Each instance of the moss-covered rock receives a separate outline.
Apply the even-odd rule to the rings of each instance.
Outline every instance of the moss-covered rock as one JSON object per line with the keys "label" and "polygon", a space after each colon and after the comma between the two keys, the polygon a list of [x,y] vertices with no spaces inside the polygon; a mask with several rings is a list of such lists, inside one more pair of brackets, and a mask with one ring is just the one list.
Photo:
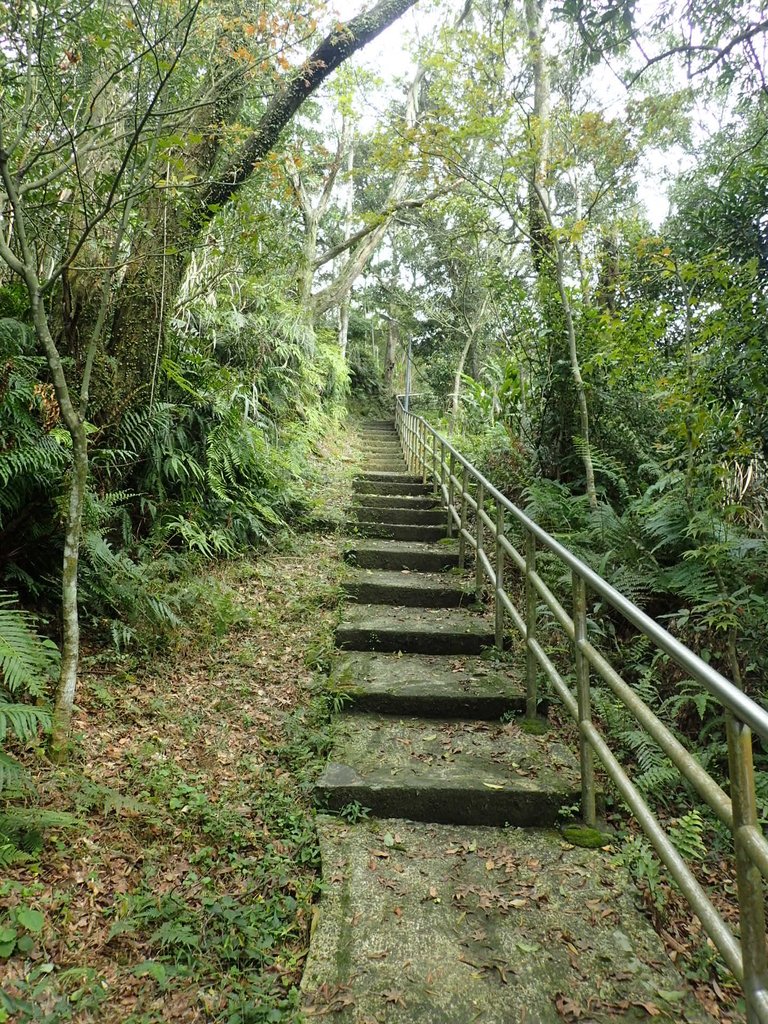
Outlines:
{"label": "moss-covered rock", "polygon": [[562,829],[563,838],[572,845],[588,849],[597,849],[606,846],[612,841],[611,836],[596,829],[583,825],[573,824],[567,826]]}

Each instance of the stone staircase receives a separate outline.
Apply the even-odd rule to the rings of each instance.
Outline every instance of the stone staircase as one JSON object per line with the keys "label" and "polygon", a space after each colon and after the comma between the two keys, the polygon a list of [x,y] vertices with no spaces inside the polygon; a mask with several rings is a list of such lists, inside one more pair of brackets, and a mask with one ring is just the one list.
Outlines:
{"label": "stone staircase", "polygon": [[303,984],[308,1015],[331,1013],[341,1024],[466,1024],[510,1024],[572,1020],[644,1020],[658,987],[684,991],[670,1020],[706,1020],[668,962],[655,934],[635,912],[605,852],[572,848],[555,830],[561,809],[579,802],[578,756],[548,732],[544,719],[524,721],[524,692],[516,668],[495,654],[493,620],[475,601],[474,580],[458,568],[458,546],[446,538],[446,517],[428,485],[408,473],[392,422],[367,422],[360,431],[367,469],[355,482],[351,541],[345,555],[352,567],[345,588],[349,603],[336,635],[340,652],[328,685],[346,699],[333,754],[315,789],[319,806],[347,817],[318,819],[324,872],[329,889],[321,904]]}

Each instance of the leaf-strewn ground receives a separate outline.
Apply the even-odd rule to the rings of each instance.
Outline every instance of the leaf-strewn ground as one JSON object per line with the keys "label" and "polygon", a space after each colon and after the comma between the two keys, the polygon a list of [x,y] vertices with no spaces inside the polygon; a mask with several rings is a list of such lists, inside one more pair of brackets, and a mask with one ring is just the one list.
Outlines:
{"label": "leaf-strewn ground", "polygon": [[0,885],[0,919],[17,925],[19,908],[31,908],[43,914],[43,928],[28,935],[28,950],[0,961],[0,1020],[125,1024],[288,1021],[298,1019],[297,985],[306,953],[313,901],[319,887],[317,842],[309,807],[308,776],[328,737],[316,676],[328,657],[337,605],[341,539],[332,524],[341,518],[354,452],[339,440],[328,443],[312,494],[316,530],[282,537],[270,552],[203,570],[211,574],[212,605],[172,650],[144,659],[94,651],[85,659],[76,724],[76,756],[66,769],[52,769],[34,748],[25,753],[37,782],[39,807],[73,814],[72,826],[47,831],[42,848],[27,861],[9,866]]}

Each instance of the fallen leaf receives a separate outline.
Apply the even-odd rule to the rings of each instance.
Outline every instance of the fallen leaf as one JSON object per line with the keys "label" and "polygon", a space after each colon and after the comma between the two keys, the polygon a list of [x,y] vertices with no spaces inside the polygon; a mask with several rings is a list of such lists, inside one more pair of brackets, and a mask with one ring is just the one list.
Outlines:
{"label": "fallen leaf", "polygon": [[402,992],[398,990],[392,989],[382,992],[381,994],[386,1003],[399,1006],[405,1008],[406,1004],[403,998]]}

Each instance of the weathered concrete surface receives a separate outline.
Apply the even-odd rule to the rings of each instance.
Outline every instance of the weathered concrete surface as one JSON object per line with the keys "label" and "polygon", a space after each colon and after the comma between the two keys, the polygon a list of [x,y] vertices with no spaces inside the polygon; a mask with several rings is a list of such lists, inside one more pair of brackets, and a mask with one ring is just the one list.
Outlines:
{"label": "weathered concrete surface", "polygon": [[517,723],[467,722],[394,717],[370,714],[348,714],[339,721],[332,759],[315,786],[321,805],[337,810],[355,801],[379,817],[403,817],[411,820],[463,824],[542,826],[557,822],[559,809],[579,799],[578,763],[571,751],[550,736],[526,735]]}
{"label": "weathered concrete surface", "polygon": [[386,482],[399,484],[418,483],[422,482],[421,476],[412,475],[405,472],[393,472],[365,471],[357,479],[362,481],[375,482]]}
{"label": "weathered concrete surface", "polygon": [[471,605],[475,600],[474,590],[468,582],[442,573],[412,573],[408,571],[357,569],[343,582],[343,588],[348,598],[360,604],[379,604],[418,607],[455,607]]}
{"label": "weathered concrete surface", "polygon": [[365,537],[425,542],[436,542],[446,535],[446,527],[442,525],[427,525],[396,523],[388,523],[363,520],[350,523],[350,528],[360,535]]}
{"label": "weathered concrete surface", "polygon": [[405,653],[450,654],[479,654],[485,648],[492,646],[494,641],[493,625],[488,617],[466,611],[438,609],[391,608],[382,606],[349,607],[345,613],[346,619],[337,627],[336,638],[339,648],[353,650],[401,651]]}
{"label": "weathered concrete surface", "polygon": [[417,825],[406,821],[365,822],[352,826],[321,816],[318,824],[326,889],[321,901],[302,987],[308,1016],[327,1014],[339,1024],[561,1024],[564,1019],[603,1024],[614,1021],[712,1024],[695,1002],[650,927],[632,906],[630,881],[611,864],[611,853],[568,848],[555,832]]}
{"label": "weathered concrete surface", "polygon": [[455,542],[427,543],[404,543],[382,539],[378,540],[358,540],[350,544],[344,553],[345,560],[362,568],[439,572],[445,569],[452,569],[458,566],[458,546]]}
{"label": "weathered concrete surface", "polygon": [[429,509],[437,508],[437,501],[434,497],[427,495],[414,495],[380,494],[361,492],[355,495],[356,503],[364,504],[371,508]]}
{"label": "weathered concrete surface", "polygon": [[359,520],[374,521],[391,524],[432,525],[442,525],[447,521],[446,513],[440,509],[412,509],[400,507],[384,508],[369,505],[366,501],[352,507]]}
{"label": "weathered concrete surface", "polygon": [[465,717],[498,721],[506,713],[523,712],[525,705],[524,687],[509,665],[477,656],[433,655],[410,655],[364,652],[349,652],[336,658],[328,683],[330,690],[348,697],[347,708],[393,714],[420,715],[426,717]]}
{"label": "weathered concrete surface", "polygon": [[365,464],[365,472],[371,472],[371,470],[384,470],[391,469],[397,472],[405,473],[408,469],[401,452],[370,452],[366,455]]}
{"label": "weathered concrete surface", "polygon": [[431,485],[420,482],[416,483],[405,483],[386,480],[373,480],[358,476],[353,482],[353,490],[358,493],[386,494],[395,495],[409,495],[420,496],[433,494],[433,489]]}

